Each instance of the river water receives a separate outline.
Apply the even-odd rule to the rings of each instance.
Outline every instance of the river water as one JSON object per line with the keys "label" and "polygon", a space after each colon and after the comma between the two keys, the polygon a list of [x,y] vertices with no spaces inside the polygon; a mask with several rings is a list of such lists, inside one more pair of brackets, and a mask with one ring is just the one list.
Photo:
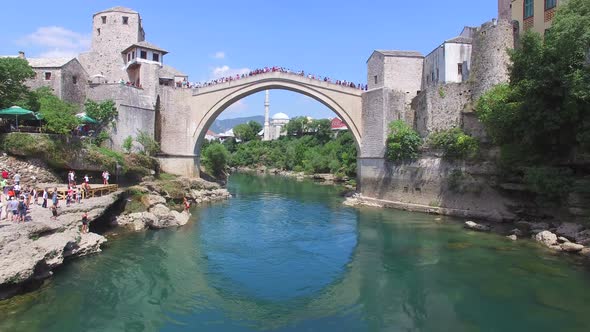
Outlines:
{"label": "river water", "polygon": [[231,177],[228,188],[235,197],[228,201],[193,210],[193,222],[182,228],[112,236],[102,254],[68,262],[40,290],[0,302],[0,331],[476,331],[590,331],[590,270],[576,260],[557,256],[528,241],[511,242],[500,236],[463,231],[459,220],[431,215],[379,209],[353,209],[342,206],[338,188],[276,177],[258,177],[238,174]]}

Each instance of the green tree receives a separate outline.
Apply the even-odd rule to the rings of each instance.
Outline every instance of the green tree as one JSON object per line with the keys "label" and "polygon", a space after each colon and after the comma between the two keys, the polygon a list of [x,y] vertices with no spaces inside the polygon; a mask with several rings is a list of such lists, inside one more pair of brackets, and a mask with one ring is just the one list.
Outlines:
{"label": "green tree", "polygon": [[[35,73],[28,63],[28,60],[17,58],[0,58],[0,109],[6,108],[28,99],[27,95],[31,92],[24,83],[26,80],[34,77]],[[21,105],[24,106],[31,106],[29,105]]]}
{"label": "green tree", "polygon": [[422,143],[420,136],[410,127],[406,123],[401,120],[392,121],[389,126],[390,132],[387,138],[386,149],[386,158],[391,161],[398,162],[409,160],[417,158],[419,149]]}
{"label": "green tree", "polygon": [[117,109],[113,100],[106,100],[101,102],[97,102],[92,100],[87,100],[84,105],[84,109],[87,115],[92,118],[105,125],[111,122],[118,114]]}
{"label": "green tree", "polygon": [[136,141],[141,145],[142,145],[142,153],[148,156],[153,156],[160,151],[160,146],[151,135],[144,131],[138,130],[138,133],[136,137]]}
{"label": "green tree", "polygon": [[262,129],[262,125],[259,123],[255,121],[250,121],[247,123],[251,128],[256,137],[258,134]]}
{"label": "green tree", "polygon": [[38,99],[39,105],[39,111],[43,118],[43,126],[46,131],[58,134],[70,134],[80,123],[79,119],[75,116],[77,110],[76,106],[63,101],[53,94],[50,88],[43,87],[37,90],[35,93]]}
{"label": "green tree", "polygon": [[550,29],[543,40],[538,34],[528,31],[522,36],[519,47],[511,52],[510,83],[491,90],[478,101],[476,112],[495,142],[505,147],[522,152],[521,156],[523,160],[535,160],[546,163],[569,157],[577,150],[590,151],[590,80],[590,67],[588,63],[588,53],[590,49],[590,0],[571,0],[559,7]]}
{"label": "green tree", "polygon": [[290,120],[284,128],[283,130],[286,131],[287,135],[290,136],[294,136],[301,137],[306,132],[308,128],[307,127],[309,120],[306,118],[308,117],[300,116],[299,117],[295,117]]}
{"label": "green tree", "polygon": [[225,147],[221,144],[217,143],[212,143],[205,148],[202,153],[202,159],[203,164],[208,171],[213,173],[213,175],[218,176],[223,176],[229,160],[230,159],[229,154]]}
{"label": "green tree", "polygon": [[242,124],[240,124],[234,127],[233,130],[235,137],[243,142],[247,142],[253,140],[256,136],[257,133],[254,132],[252,127],[246,123]]}
{"label": "green tree", "polygon": [[325,142],[329,140],[332,134],[331,129],[331,121],[327,119],[316,119],[318,120],[313,120],[309,122],[308,126],[308,130],[314,134],[320,141]]}

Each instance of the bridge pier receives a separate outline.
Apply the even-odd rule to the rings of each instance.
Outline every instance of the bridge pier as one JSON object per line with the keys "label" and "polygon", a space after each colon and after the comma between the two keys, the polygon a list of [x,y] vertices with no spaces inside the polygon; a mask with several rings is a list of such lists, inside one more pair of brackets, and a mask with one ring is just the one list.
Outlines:
{"label": "bridge pier", "polygon": [[168,173],[181,176],[194,177],[199,177],[200,173],[199,168],[199,158],[194,155],[159,155],[158,158],[160,165],[162,171]]}

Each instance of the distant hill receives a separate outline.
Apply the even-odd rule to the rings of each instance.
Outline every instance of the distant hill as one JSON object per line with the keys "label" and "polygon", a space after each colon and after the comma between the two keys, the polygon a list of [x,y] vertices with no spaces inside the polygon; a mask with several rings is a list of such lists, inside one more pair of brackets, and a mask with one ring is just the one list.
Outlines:
{"label": "distant hill", "polygon": [[209,129],[216,133],[221,133],[225,132],[230,129],[231,129],[237,125],[249,122],[250,121],[254,121],[260,123],[262,126],[264,123],[264,116],[261,115],[259,116],[244,117],[228,119],[219,120],[221,119],[216,119]]}

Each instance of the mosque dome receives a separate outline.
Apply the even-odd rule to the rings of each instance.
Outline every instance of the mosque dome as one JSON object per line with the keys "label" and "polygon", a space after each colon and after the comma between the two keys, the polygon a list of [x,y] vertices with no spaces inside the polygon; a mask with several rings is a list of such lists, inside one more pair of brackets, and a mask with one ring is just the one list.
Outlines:
{"label": "mosque dome", "polygon": [[272,120],[289,120],[289,116],[284,113],[277,113],[273,115]]}

